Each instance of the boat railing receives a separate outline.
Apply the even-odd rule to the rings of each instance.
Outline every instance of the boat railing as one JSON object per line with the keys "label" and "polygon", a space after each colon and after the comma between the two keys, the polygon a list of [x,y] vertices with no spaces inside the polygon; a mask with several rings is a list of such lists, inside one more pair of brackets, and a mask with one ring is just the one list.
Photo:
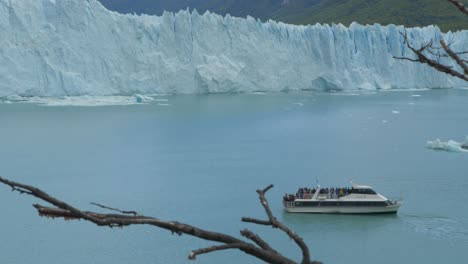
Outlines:
{"label": "boat railing", "polygon": [[312,199],[313,195],[313,193],[305,193],[301,195],[300,199]]}
{"label": "boat railing", "polygon": [[317,199],[321,200],[332,199],[339,199],[348,195],[348,194],[337,193],[333,192],[328,192],[330,193],[321,193],[317,195]]}
{"label": "boat railing", "polygon": [[288,208],[295,207],[295,202],[293,201],[284,201],[283,204],[284,202],[284,206]]}

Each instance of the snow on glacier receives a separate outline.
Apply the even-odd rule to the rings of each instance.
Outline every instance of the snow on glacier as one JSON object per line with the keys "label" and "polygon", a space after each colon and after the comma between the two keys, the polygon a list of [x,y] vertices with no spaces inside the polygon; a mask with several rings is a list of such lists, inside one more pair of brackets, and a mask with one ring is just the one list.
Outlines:
{"label": "snow on glacier", "polygon": [[[107,10],[96,0],[0,0],[0,97],[13,96],[92,96],[150,94],[292,91],[297,90],[406,89],[413,88],[443,88],[463,86],[463,82],[437,72],[426,66],[405,61],[395,60],[392,56],[412,56],[411,52],[406,48],[399,33],[404,27],[375,25],[364,26],[354,23],[347,27],[336,25],[295,26],[271,21],[264,23],[249,17],[245,19],[206,13],[202,15],[196,12],[182,11],[174,14],[166,12],[162,16],[134,15],[125,15]],[[443,34],[437,27],[430,27],[406,29],[413,44],[443,37],[454,41],[453,49],[468,50],[467,31]]]}

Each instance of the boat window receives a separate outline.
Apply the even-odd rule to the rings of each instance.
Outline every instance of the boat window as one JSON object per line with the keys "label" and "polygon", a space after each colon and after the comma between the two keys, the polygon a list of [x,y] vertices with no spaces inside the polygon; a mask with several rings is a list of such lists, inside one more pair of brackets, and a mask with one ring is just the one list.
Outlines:
{"label": "boat window", "polygon": [[314,207],[328,207],[326,206],[334,207],[338,206],[347,207],[352,207],[373,206],[386,206],[388,205],[386,201],[318,201],[320,202],[314,201],[309,201],[299,202],[295,201],[295,206],[300,207],[305,207],[309,206]]}
{"label": "boat window", "polygon": [[358,194],[376,194],[376,192],[371,189],[358,189],[352,188],[351,193]]}

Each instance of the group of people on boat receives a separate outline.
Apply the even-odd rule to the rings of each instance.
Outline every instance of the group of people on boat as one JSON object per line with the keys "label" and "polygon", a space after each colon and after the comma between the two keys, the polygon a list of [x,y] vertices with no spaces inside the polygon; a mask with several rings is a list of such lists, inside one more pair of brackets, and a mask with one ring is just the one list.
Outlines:
{"label": "group of people on boat", "polygon": [[[319,193],[319,195],[325,195],[327,199],[336,199],[345,196],[349,195],[351,192],[352,188],[347,187],[337,188],[334,187],[330,188],[326,187],[328,188],[320,188]],[[317,189],[315,188],[301,187],[303,188],[299,188],[295,195],[293,194],[288,194],[286,193],[283,197],[283,201],[287,202],[291,202],[295,200],[296,199],[311,199],[313,196],[317,191]]]}
{"label": "group of people on boat", "polygon": [[294,202],[296,198],[296,196],[292,194],[288,194],[286,193],[283,197],[283,201],[286,202]]}
{"label": "group of people on boat", "polygon": [[327,196],[327,199],[336,199],[351,194],[351,192],[352,188],[346,187],[338,188],[334,188],[324,188],[320,190],[320,194],[323,194]]}

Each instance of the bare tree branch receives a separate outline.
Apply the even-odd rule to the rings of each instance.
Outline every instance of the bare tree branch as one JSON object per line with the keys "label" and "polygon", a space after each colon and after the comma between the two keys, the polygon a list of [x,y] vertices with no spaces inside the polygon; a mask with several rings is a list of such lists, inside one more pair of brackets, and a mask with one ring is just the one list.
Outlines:
{"label": "bare tree branch", "polygon": [[50,196],[46,193],[39,189],[32,186],[27,185],[7,180],[0,177],[0,182],[5,184],[11,186],[14,191],[17,191],[23,194],[24,193],[41,199],[57,207],[68,211],[76,217],[92,222],[98,225],[108,225],[103,223],[98,219],[86,214],[62,201]]}
{"label": "bare tree branch", "polygon": [[125,211],[118,209],[110,207],[96,203],[89,203],[91,204],[101,208],[113,211],[119,212],[123,214],[130,214],[135,216],[139,214],[138,213],[134,211]]}
{"label": "bare tree branch", "polygon": [[272,249],[270,245],[256,234],[247,229],[245,229],[240,232],[242,236],[243,236],[251,240],[257,244],[257,245],[266,250],[275,252],[277,253],[276,251]]}
{"label": "bare tree branch", "polygon": [[442,39],[441,42],[442,47],[448,54],[452,59],[458,58],[457,64],[461,66],[464,70],[464,74],[455,70],[450,66],[442,64],[439,62],[430,58],[423,53],[428,52],[432,54],[434,49],[438,49],[438,47],[433,47],[433,42],[432,40],[427,43],[422,45],[419,49],[413,47],[410,43],[408,38],[406,30],[404,33],[400,31],[400,35],[403,37],[404,43],[416,56],[418,58],[416,59],[406,57],[402,57],[394,56],[395,59],[406,60],[414,62],[418,62],[423,64],[427,64],[438,71],[448,74],[466,81],[468,81],[467,71],[465,70],[466,66],[462,59],[459,58],[458,55],[449,48],[448,45],[443,46],[442,42],[445,43]]}
{"label": "bare tree branch", "polygon": [[468,67],[462,59],[454,52],[449,48],[443,39],[439,41],[441,42],[440,43],[443,48],[452,59],[456,61],[459,66],[464,70],[464,75],[466,76],[468,73]]}
{"label": "bare tree branch", "polygon": [[466,15],[468,15],[468,8],[466,8],[464,4],[459,1],[455,0],[446,0],[452,3],[454,5],[462,12]]}
{"label": "bare tree branch", "polygon": [[393,56],[393,58],[401,60],[407,60],[413,62],[420,62],[420,60],[418,59],[412,59],[407,57],[403,57]]}
{"label": "bare tree branch", "polygon": [[[28,194],[53,205],[56,207],[48,207],[37,204],[33,205],[41,216],[53,218],[62,218],[66,220],[84,220],[89,221],[99,226],[118,227],[123,227],[131,225],[149,225],[168,230],[174,234],[180,235],[184,234],[215,242],[221,243],[222,245],[201,249],[191,252],[189,258],[193,259],[198,255],[226,249],[237,249],[247,254],[255,257],[268,263],[279,264],[295,264],[296,262],[284,256],[271,248],[271,246],[257,235],[248,230],[241,231],[241,235],[249,239],[255,243],[255,245],[226,234],[205,230],[191,225],[173,221],[166,221],[151,217],[136,214],[132,211],[123,211],[111,207],[95,204],[101,208],[108,209],[119,212],[121,214],[105,214],[80,210],[58,199],[35,187],[8,180],[0,177],[0,182],[11,187],[13,191],[17,191],[23,194]],[[270,218],[271,225],[284,231],[292,238],[303,243],[298,244],[303,252],[303,259],[301,263],[306,264],[319,263],[310,261],[307,248],[301,238],[281,223],[272,215],[265,197],[265,192],[274,187],[271,185],[263,190],[258,191],[260,199]]]}
{"label": "bare tree branch", "polygon": [[259,195],[260,202],[264,209],[268,217],[269,221],[260,220],[251,218],[242,218],[242,221],[256,224],[265,225],[269,225],[273,227],[273,228],[277,228],[281,230],[287,234],[291,239],[293,239],[298,246],[301,250],[302,254],[302,259],[301,264],[308,264],[315,263],[310,260],[310,254],[309,250],[307,246],[301,237],[278,220],[272,213],[267,200],[265,196],[266,192],[272,188],[273,188],[273,185],[269,185],[269,186],[262,190],[256,190]]}
{"label": "bare tree branch", "polygon": [[[432,49],[428,49],[427,52],[435,56],[440,58],[442,57],[449,58],[450,56],[449,54],[445,54],[440,52],[440,49],[443,49],[443,47],[432,47]],[[468,54],[468,51],[458,52],[451,51],[455,54],[458,55],[463,55]],[[449,47],[449,45],[446,46]]]}
{"label": "bare tree branch", "polygon": [[246,217],[242,217],[241,221],[248,223],[252,223],[254,224],[270,226],[272,225],[271,221],[267,220],[261,220],[253,218]]}
{"label": "bare tree branch", "polygon": [[239,249],[244,245],[241,243],[237,243],[239,244],[229,244],[217,246],[213,246],[208,248],[205,248],[197,250],[192,251],[189,255],[189,259],[191,260],[195,260],[198,255],[209,253],[216,251],[224,250],[229,249]]}
{"label": "bare tree branch", "polygon": [[[468,53],[468,51],[454,52],[450,47],[453,43],[446,44],[444,40],[440,40],[441,47],[433,47],[433,40],[423,45],[418,49],[412,47],[408,40],[407,34],[405,29],[405,33],[400,32],[404,39],[404,43],[409,47],[417,57],[417,59],[405,57],[394,56],[395,59],[404,60],[426,64],[438,71],[448,74],[468,82],[468,69],[467,60],[459,57],[459,55],[463,55]],[[438,60],[443,57],[452,59],[463,69],[463,73],[453,69],[453,67],[443,64],[426,56],[423,52],[426,52],[436,57]],[[453,0],[446,0],[456,6],[460,11],[466,15],[468,15],[468,9],[461,1]],[[445,54],[439,51],[443,49],[447,53]]]}

